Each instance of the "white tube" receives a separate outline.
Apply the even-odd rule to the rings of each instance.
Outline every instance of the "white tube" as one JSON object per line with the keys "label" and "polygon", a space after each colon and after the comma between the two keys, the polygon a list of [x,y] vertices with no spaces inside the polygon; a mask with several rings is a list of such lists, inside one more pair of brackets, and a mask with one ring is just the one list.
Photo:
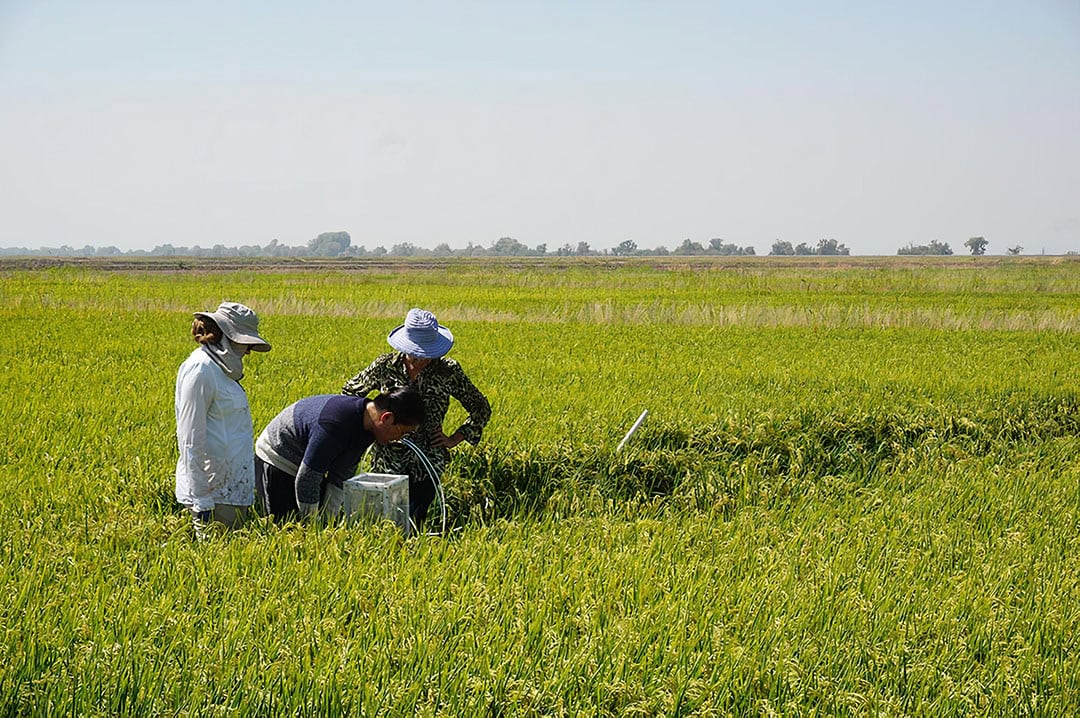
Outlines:
{"label": "white tube", "polygon": [[648,414],[648,410],[645,409],[627,433],[616,449],[616,453],[619,453],[627,442],[640,426]]}
{"label": "white tube", "polygon": [[442,534],[446,533],[447,515],[445,497],[438,474],[426,455],[420,448],[407,438],[402,438],[399,442],[410,448],[417,457],[422,465],[427,471],[435,487],[440,502],[441,516],[441,524]]}

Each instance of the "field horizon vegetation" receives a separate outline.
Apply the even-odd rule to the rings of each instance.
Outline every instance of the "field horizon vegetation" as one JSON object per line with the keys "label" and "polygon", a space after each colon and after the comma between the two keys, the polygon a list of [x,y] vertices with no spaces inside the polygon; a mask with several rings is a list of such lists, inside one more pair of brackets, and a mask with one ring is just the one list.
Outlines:
{"label": "field horizon vegetation", "polygon": [[[610,715],[1074,715],[1080,712],[1080,395],[1077,391],[1080,257],[800,258],[719,258],[286,262],[0,263],[5,370],[0,381],[3,585],[0,709],[3,715]],[[413,305],[431,309],[457,336],[452,354],[492,402],[494,415],[480,445],[458,447],[445,477],[452,532],[404,539],[391,526],[252,525],[198,545],[172,496],[176,452],[172,403],[176,368],[191,350],[190,312],[211,309],[226,298],[258,310],[273,351],[247,359],[245,382],[257,432],[286,404],[309,394],[331,393],[384,350],[386,335]],[[644,408],[650,416],[622,453],[614,448]]]}

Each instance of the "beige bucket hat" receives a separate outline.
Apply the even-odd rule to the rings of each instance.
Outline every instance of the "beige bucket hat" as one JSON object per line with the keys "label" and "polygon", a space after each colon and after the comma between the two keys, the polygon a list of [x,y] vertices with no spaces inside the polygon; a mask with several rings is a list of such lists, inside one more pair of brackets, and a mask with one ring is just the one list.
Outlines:
{"label": "beige bucket hat", "polygon": [[194,315],[212,319],[229,339],[235,343],[249,345],[253,351],[267,352],[271,350],[270,344],[259,335],[258,328],[259,319],[255,312],[243,304],[225,301],[221,303],[217,309],[211,312],[195,312]]}

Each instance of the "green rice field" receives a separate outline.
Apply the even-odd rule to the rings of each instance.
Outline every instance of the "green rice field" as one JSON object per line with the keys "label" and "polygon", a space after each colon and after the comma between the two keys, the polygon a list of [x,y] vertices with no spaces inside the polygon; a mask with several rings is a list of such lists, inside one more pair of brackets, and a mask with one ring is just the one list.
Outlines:
{"label": "green rice field", "polygon": [[[470,261],[240,265],[152,264],[0,267],[0,427],[0,715],[266,716],[405,716],[1078,715],[1080,702],[1080,257],[759,259]],[[228,298],[254,307],[274,351],[245,360],[256,434],[283,406],[310,394],[331,393],[388,347],[384,338],[412,306],[431,309],[457,336],[452,354],[493,403],[493,418],[479,446],[458,446],[445,478],[452,532],[406,539],[390,525],[274,525],[265,518],[198,544],[172,495],[177,449],[172,398],[177,367],[192,350],[190,315]],[[644,409],[650,416],[622,452],[614,449]]]}

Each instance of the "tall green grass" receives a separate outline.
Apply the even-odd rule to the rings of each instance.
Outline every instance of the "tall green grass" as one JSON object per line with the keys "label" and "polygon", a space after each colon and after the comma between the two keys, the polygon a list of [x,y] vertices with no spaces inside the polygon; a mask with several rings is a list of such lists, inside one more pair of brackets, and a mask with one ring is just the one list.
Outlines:
{"label": "tall green grass", "polygon": [[[1076,364],[1078,264],[1028,261],[985,267],[737,266],[733,269],[581,265],[508,269],[500,264],[467,262],[431,271],[115,273],[71,269],[6,273],[0,286],[1,351],[9,368],[0,375],[0,571],[5,600],[0,607],[0,711],[5,714],[214,715],[225,713],[394,715],[1073,714],[1080,708],[1080,448]],[[446,480],[456,532],[405,541],[389,527],[276,527],[263,521],[200,546],[172,500],[172,393],[176,367],[193,346],[187,336],[191,310],[211,308],[227,297],[260,310],[273,353],[250,357],[246,379],[257,430],[284,405],[307,394],[333,391],[386,347],[385,335],[414,304],[435,310],[459,338],[453,354],[494,403],[494,418],[480,446],[457,449]],[[613,449],[643,407],[651,416],[622,454]]]}

